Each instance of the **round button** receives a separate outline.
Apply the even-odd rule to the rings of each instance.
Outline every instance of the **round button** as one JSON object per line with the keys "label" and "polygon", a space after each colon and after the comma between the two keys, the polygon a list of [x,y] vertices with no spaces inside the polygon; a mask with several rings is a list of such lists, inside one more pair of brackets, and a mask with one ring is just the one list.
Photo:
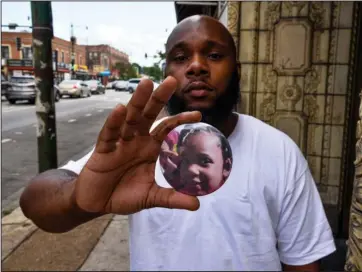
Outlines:
{"label": "round button", "polygon": [[176,190],[182,193],[194,196],[202,196],[210,194],[216,191],[225,183],[229,176],[232,168],[233,158],[231,148],[227,139],[219,130],[212,126],[205,123],[201,123],[188,124],[179,126],[170,132],[162,143],[159,160],[162,172],[167,182]]}

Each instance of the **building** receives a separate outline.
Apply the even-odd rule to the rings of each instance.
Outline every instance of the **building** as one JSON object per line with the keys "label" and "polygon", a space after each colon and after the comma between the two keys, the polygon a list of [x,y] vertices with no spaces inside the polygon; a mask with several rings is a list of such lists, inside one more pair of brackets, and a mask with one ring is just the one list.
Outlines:
{"label": "building", "polygon": [[[225,25],[231,33],[237,48],[238,59],[241,63],[241,103],[237,106],[239,112],[251,115],[285,132],[298,144],[308,161],[315,180],[337,243],[338,251],[332,256],[330,264],[337,263],[338,256],[345,257],[346,239],[352,239],[354,245],[362,244],[362,240],[357,233],[348,231],[351,226],[350,213],[355,227],[362,227],[362,138],[358,143],[358,148],[356,152],[356,131],[361,139],[361,123],[357,126],[358,115],[362,119],[362,104],[360,109],[360,93],[362,89],[362,4],[357,2],[278,2],[274,1],[256,2],[232,2],[226,1],[189,3],[175,1],[175,8],[178,22],[187,17],[196,14],[205,14],[215,17]],[[338,270],[344,268],[336,265],[330,269]],[[362,258],[357,249],[355,258]],[[351,193],[355,182],[355,194]]]}
{"label": "building", "polygon": [[[33,65],[32,61],[33,57],[32,50],[32,32],[2,32],[2,42],[1,46],[2,60],[2,69],[6,75],[21,74],[33,74]],[[53,57],[53,67],[55,78],[55,80],[59,82],[65,78],[70,78],[70,66],[69,66],[71,59],[71,42],[57,37],[54,37],[52,41]],[[86,62],[86,50],[85,46],[79,45],[75,45],[75,62],[78,68],[76,71],[82,69],[87,71]],[[21,50],[18,52],[16,45],[16,38],[21,38]]]}
{"label": "building", "polygon": [[118,73],[115,67],[115,63],[128,63],[129,59],[128,55],[123,52],[116,49],[108,45],[103,44],[97,45],[87,46],[87,63],[91,74],[95,77],[100,79],[104,85],[106,85],[109,77],[117,77]]}
{"label": "building", "polygon": [[[92,75],[101,79],[105,84],[109,75],[116,74],[115,69],[111,70],[117,62],[128,62],[128,55],[108,45],[87,46],[74,44],[74,56],[75,60],[74,71],[77,78],[83,79],[87,79]],[[33,74],[32,36],[32,32],[2,32],[1,57],[2,55],[2,71],[5,75],[10,76],[17,74]],[[54,79],[58,82],[71,77],[71,59],[72,47],[71,42],[57,37],[53,37],[52,42]],[[17,37],[21,39],[21,50],[17,51],[16,42]],[[87,69],[89,64],[92,69]]]}

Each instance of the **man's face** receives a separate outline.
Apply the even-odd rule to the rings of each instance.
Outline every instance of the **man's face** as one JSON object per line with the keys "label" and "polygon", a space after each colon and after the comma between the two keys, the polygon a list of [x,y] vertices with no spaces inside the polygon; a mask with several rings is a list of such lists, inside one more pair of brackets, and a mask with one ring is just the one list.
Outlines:
{"label": "man's face", "polygon": [[182,190],[189,194],[197,196],[205,195],[215,191],[222,185],[229,172],[224,169],[224,160],[220,141],[218,137],[209,133],[203,132],[188,137],[181,150],[180,177],[180,182],[184,185]]}
{"label": "man's face", "polygon": [[167,46],[167,65],[166,74],[174,77],[178,82],[178,87],[168,106],[171,115],[184,111],[193,110],[198,110],[202,113],[208,115],[213,111],[215,115],[215,108],[218,106],[219,113],[232,110],[232,106],[226,109],[220,106],[220,101],[227,99],[228,94],[233,91],[228,88],[233,75],[235,76],[236,64],[235,51],[232,46],[230,37],[227,31],[221,24],[210,19],[197,17],[180,24],[170,36]]}

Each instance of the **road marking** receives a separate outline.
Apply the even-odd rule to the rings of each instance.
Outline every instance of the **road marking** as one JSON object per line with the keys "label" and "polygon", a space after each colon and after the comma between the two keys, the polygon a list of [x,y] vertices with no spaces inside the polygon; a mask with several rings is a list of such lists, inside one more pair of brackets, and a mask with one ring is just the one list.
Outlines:
{"label": "road marking", "polygon": [[24,133],[22,132],[15,132],[16,135],[22,135]]}
{"label": "road marking", "polygon": [[4,143],[12,141],[12,139],[6,138],[8,139],[4,139],[0,142]]}
{"label": "road marking", "polygon": [[72,119],[68,120],[68,123],[71,123],[76,121],[76,119]]}
{"label": "road marking", "polygon": [[103,109],[99,109],[98,112],[103,112]]}
{"label": "road marking", "polygon": [[93,115],[89,113],[84,116],[88,117]]}

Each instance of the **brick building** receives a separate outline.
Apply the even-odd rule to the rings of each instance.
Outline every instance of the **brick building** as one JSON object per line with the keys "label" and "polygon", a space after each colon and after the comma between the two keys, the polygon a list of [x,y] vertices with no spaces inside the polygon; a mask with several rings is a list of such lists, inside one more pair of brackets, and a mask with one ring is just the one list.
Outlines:
{"label": "brick building", "polygon": [[[76,44],[74,49],[75,57],[75,71],[76,73],[93,75],[101,79],[105,83],[107,82],[107,78],[112,74],[112,69],[115,63],[120,62],[128,62],[128,55],[108,45],[103,45],[89,46]],[[15,70],[17,73],[28,74],[32,74],[33,69],[32,60],[32,32],[2,32],[1,56],[2,60],[2,72],[6,75],[13,75]],[[53,54],[57,56],[55,76],[56,80],[59,81],[70,77],[71,49],[71,42],[54,36],[52,43]],[[17,36],[21,39],[22,48],[19,52],[16,47],[16,40]]]}
{"label": "brick building", "polygon": [[89,68],[90,74],[97,77],[105,84],[107,83],[108,77],[112,76],[117,77],[117,72],[114,68],[115,64],[119,62],[124,63],[129,63],[129,58],[127,54],[108,45],[102,44],[100,45],[87,46],[87,63]]}

